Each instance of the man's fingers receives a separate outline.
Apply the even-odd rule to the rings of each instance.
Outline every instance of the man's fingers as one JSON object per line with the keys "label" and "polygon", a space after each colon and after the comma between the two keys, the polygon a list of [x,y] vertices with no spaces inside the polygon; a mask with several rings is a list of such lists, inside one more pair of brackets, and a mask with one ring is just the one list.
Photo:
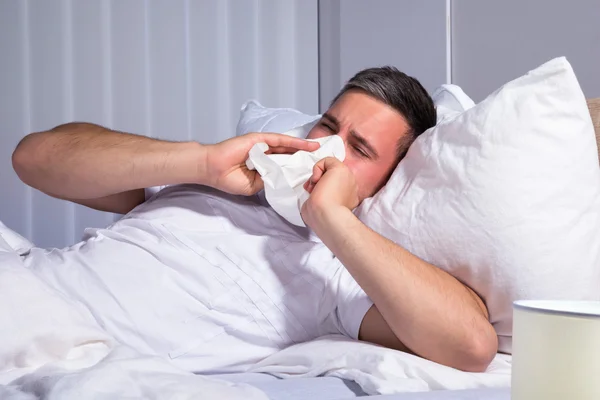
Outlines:
{"label": "man's fingers", "polygon": [[264,189],[264,182],[261,177],[260,174],[256,173],[255,173],[253,182],[252,183],[252,188],[253,194],[257,193],[262,190]]}
{"label": "man's fingers", "polygon": [[283,147],[279,146],[281,147],[269,147],[268,151],[264,152],[267,154],[293,154],[300,150],[296,148],[290,147]]}
{"label": "man's fingers", "polygon": [[344,164],[336,158],[334,157],[328,157],[324,159],[319,162],[323,162],[323,170],[326,171],[335,167]]}
{"label": "man's fingers", "polygon": [[316,163],[313,168],[313,174],[310,180],[312,183],[316,185],[316,184],[320,179],[326,170],[325,159],[323,159]]}
{"label": "man's fingers", "polygon": [[257,136],[260,142],[264,142],[271,148],[285,148],[290,149],[293,151],[303,150],[306,151],[315,151],[320,147],[319,143],[289,136],[288,135],[269,133],[264,133],[262,134],[258,134]]}
{"label": "man's fingers", "polygon": [[310,179],[306,183],[304,187],[309,193],[313,193],[312,192],[315,186],[321,178],[326,171],[331,161],[326,161],[330,158],[326,158],[319,161],[314,165],[313,169],[313,173]]}

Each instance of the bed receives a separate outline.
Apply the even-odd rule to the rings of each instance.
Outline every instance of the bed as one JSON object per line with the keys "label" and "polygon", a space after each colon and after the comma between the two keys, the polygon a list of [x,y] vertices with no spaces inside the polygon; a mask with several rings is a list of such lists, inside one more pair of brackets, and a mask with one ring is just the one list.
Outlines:
{"label": "bed", "polygon": [[[325,377],[290,379],[279,379],[271,375],[256,373],[249,373],[245,374],[216,375],[218,378],[238,383],[246,383],[258,388],[267,394],[271,400],[302,400],[306,399],[317,400],[340,400],[368,396],[355,382],[333,377]],[[477,400],[481,399],[490,400],[504,400],[510,398],[510,390],[506,389],[480,389],[453,391],[441,391],[370,396],[369,399],[402,400]]]}
{"label": "bed", "polygon": [[[503,380],[493,388],[483,380],[472,380],[468,390],[438,390],[423,392],[403,393],[403,383],[390,382],[386,391],[374,391],[368,379],[353,379],[361,375],[339,374],[331,364],[324,368],[318,356],[307,356],[310,365],[304,370],[297,368],[303,361],[302,347],[290,358],[287,366],[281,362],[283,355],[271,363],[297,372],[282,380],[281,375],[268,373],[270,366],[267,362],[247,373],[213,375],[208,377],[185,373],[176,369],[158,357],[144,357],[133,353],[128,349],[110,348],[111,352],[107,357],[104,346],[111,341],[99,336],[89,327],[85,330],[61,321],[62,315],[55,311],[61,309],[63,300],[55,296],[42,299],[43,291],[35,289],[37,282],[28,276],[26,268],[18,268],[21,259],[0,235],[0,276],[0,307],[6,307],[0,315],[9,315],[13,320],[0,322],[5,328],[1,333],[18,330],[21,335],[6,335],[14,341],[0,340],[0,353],[4,355],[4,365],[13,354],[17,361],[0,375],[0,399],[27,400],[47,397],[66,399],[90,398],[81,394],[103,393],[104,398],[145,398],[150,392],[153,398],[201,398],[286,399],[339,400],[367,396],[367,393],[394,393],[385,395],[373,395],[371,399],[404,400],[510,400],[510,357],[506,357]],[[78,352],[87,354],[87,359],[74,359],[78,364],[70,370],[63,365],[60,371],[54,366],[50,368],[31,369],[17,375],[20,363],[26,363],[36,338],[45,336],[65,348],[77,340],[87,343]],[[387,358],[378,358],[377,352],[391,352],[365,343],[361,352],[349,355],[363,362],[366,357],[383,371],[390,365]],[[600,156],[600,98],[587,101],[593,121]],[[435,375],[435,364],[404,353],[395,352],[399,356],[414,357],[406,375],[418,375],[416,366],[419,362],[430,363],[423,375]],[[38,330],[35,334],[26,329],[26,322],[33,319],[41,321]],[[453,369],[446,383],[461,379],[466,374]],[[11,304],[33,305],[27,313],[11,309]],[[354,368],[344,360],[336,364],[348,369]],[[487,373],[474,375],[486,375],[496,367],[493,363]],[[56,325],[61,327],[60,335],[56,335]],[[378,377],[380,385],[383,377],[391,375],[382,374]],[[339,359],[333,351],[329,358]],[[20,378],[17,385],[12,384],[15,378]],[[54,313],[50,316],[47,309],[52,309]],[[335,347],[325,342],[326,348]],[[298,346],[311,346],[312,342]],[[11,263],[18,266],[11,270]],[[289,348],[281,352],[289,354]],[[358,344],[353,341],[353,350]],[[15,282],[22,286],[10,284]]]}
{"label": "bed", "polygon": [[[273,400],[288,399],[337,400],[368,396],[355,382],[334,377],[326,377],[279,379],[271,375],[260,373],[242,374],[218,375],[219,378],[234,382],[249,384],[262,390]],[[416,393],[404,393],[385,395],[371,396],[372,399],[401,400],[500,400],[510,400],[510,389],[505,388],[497,389],[482,389],[439,391]],[[588,100],[588,106],[595,128],[599,157],[600,159],[600,98]]]}

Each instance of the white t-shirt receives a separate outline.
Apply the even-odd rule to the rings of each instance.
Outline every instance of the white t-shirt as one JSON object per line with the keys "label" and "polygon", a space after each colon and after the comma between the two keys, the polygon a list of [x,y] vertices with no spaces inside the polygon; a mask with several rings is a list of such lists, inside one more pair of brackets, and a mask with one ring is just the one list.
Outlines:
{"label": "white t-shirt", "polygon": [[106,330],[119,340],[144,352],[166,356],[185,369],[197,372],[223,372],[242,371],[254,363],[289,345],[310,340],[326,334],[340,333],[356,339],[361,321],[373,303],[329,250],[311,231],[287,223],[258,196],[249,197],[231,196],[212,189],[194,185],[166,187],[107,229],[87,229],[85,241],[63,250],[32,249],[24,262],[47,282],[67,295],[81,301]]}

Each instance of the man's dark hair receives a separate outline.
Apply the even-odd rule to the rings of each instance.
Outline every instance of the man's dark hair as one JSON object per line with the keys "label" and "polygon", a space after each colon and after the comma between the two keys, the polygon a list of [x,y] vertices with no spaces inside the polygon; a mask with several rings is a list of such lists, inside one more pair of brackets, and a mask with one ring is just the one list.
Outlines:
{"label": "man's dark hair", "polygon": [[409,131],[399,140],[397,148],[399,161],[405,156],[410,146],[418,136],[436,124],[436,111],[432,98],[418,80],[405,74],[393,66],[385,66],[362,70],[350,79],[334,99],[331,104],[335,103],[345,92],[352,90],[359,90],[372,97],[379,100],[397,110],[406,120],[409,126]]}

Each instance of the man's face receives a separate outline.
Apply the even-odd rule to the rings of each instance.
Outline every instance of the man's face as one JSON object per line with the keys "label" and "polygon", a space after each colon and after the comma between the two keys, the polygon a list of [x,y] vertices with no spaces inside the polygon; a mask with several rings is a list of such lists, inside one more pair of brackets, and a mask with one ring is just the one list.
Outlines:
{"label": "man's face", "polygon": [[397,164],[397,144],[401,137],[408,132],[409,127],[403,116],[390,106],[359,91],[348,91],[335,102],[311,130],[308,135],[307,139],[315,139],[337,134],[344,140],[346,147],[346,156],[344,163],[354,174],[358,187],[359,201],[372,196],[384,185]]}

